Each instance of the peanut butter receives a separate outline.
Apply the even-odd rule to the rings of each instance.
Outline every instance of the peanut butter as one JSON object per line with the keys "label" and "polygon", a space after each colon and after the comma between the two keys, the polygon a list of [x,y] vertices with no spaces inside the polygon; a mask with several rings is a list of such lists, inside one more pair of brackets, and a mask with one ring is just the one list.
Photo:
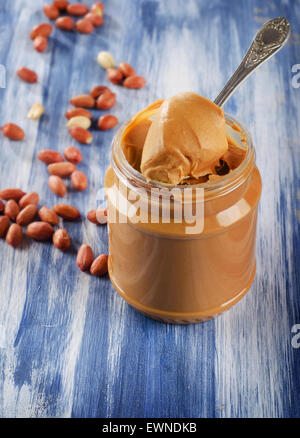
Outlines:
{"label": "peanut butter", "polygon": [[[222,110],[206,99],[193,93],[183,93],[167,100],[155,102],[132,118],[119,132],[113,143],[112,165],[107,171],[105,185],[107,189],[109,234],[109,275],[116,290],[126,301],[140,312],[157,320],[173,323],[193,323],[203,321],[218,315],[241,299],[251,286],[255,275],[255,248],[257,209],[261,191],[261,181],[259,172],[255,164],[255,153],[250,137],[237,121],[229,116],[224,116]],[[172,191],[174,187],[182,194],[182,208],[186,206],[184,195],[191,189],[200,187],[205,193],[200,203],[203,207],[203,227],[191,234],[187,230],[186,219],[177,224],[173,217],[166,224],[162,219],[162,212],[166,202],[165,198],[156,198],[161,207],[157,211],[157,220],[144,222],[138,219],[140,210],[154,203],[148,199],[148,193],[161,188]],[[142,193],[142,200],[137,208],[134,201]],[[120,220],[111,220],[116,211]],[[170,207],[175,210],[175,201]],[[197,207],[192,196],[193,207]],[[120,194],[120,203],[116,201]]]}
{"label": "peanut butter", "polygon": [[141,165],[141,172],[148,179],[154,180],[175,185],[190,177],[198,178],[211,172],[212,167],[227,150],[228,146],[226,135],[225,120],[222,109],[210,101],[194,93],[185,92],[164,101],[154,118],[147,134],[143,150]]}

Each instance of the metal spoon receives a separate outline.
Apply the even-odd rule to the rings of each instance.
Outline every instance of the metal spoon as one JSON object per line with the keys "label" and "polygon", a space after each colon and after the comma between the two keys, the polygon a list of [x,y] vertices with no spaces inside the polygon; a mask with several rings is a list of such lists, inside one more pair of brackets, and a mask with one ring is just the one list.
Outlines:
{"label": "metal spoon", "polygon": [[240,65],[231,77],[215,100],[214,103],[222,107],[224,104],[243,81],[258,67],[264,62],[271,57],[285,45],[290,35],[290,25],[287,19],[282,17],[272,19],[265,23],[256,35],[249,49]]}

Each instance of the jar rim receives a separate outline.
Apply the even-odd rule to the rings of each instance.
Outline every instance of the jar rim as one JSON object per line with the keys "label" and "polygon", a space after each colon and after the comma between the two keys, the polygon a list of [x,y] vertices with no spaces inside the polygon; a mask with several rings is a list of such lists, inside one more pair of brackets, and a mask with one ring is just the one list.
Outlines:
{"label": "jar rim", "polygon": [[127,160],[123,152],[121,145],[121,139],[124,131],[133,118],[130,119],[122,125],[112,140],[112,151],[111,164],[113,169],[121,180],[136,189],[141,188],[151,191],[153,189],[178,189],[183,190],[194,188],[203,188],[206,193],[216,193],[226,191],[230,191],[236,188],[245,181],[245,172],[251,163],[249,174],[255,164],[255,151],[251,135],[243,126],[242,124],[229,114],[224,113],[225,119],[227,123],[238,127],[240,134],[246,140],[247,148],[247,152],[241,164],[236,168],[226,175],[219,179],[191,185],[184,184],[176,185],[165,184],[150,180],[148,181],[144,175],[132,167]]}

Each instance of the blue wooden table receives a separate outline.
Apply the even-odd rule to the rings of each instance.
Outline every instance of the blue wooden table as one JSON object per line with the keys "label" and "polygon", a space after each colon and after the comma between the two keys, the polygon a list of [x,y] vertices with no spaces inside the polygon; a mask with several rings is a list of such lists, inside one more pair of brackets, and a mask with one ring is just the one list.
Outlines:
{"label": "blue wooden table", "polygon": [[[247,81],[225,106],[225,110],[243,123],[252,133],[257,151],[257,161],[264,182],[259,214],[257,249],[257,275],[252,289],[235,307],[216,319],[199,325],[176,326],[159,323],[142,316],[126,304],[115,292],[108,278],[99,279],[80,272],[75,264],[76,250],[82,242],[92,244],[96,254],[107,251],[107,230],[85,221],[64,224],[72,238],[72,248],[65,255],[49,244],[41,244],[25,239],[20,249],[15,250],[0,240],[0,417],[300,417],[300,351],[295,331],[300,323],[300,103],[300,79],[297,75],[300,59],[300,1],[278,0],[229,1],[215,0],[133,0],[104,0],[105,12],[104,25],[89,36],[55,30],[44,54],[33,51],[29,30],[45,18],[41,10],[44,0],[2,0],[0,6],[0,61],[1,65],[0,114],[1,125],[7,122],[16,122],[26,130],[26,139],[19,143],[0,137],[0,187],[19,187],[26,191],[39,191],[43,205],[53,206],[59,200],[48,188],[46,167],[35,158],[39,150],[49,148],[61,151],[74,142],[69,136],[64,116],[70,96],[88,92],[96,84],[109,85],[104,70],[95,62],[99,50],[109,50],[118,62],[128,61],[148,80],[146,88],[134,91],[112,85],[119,103],[111,111],[122,122],[152,101],[191,89],[213,100],[239,63],[255,33],[264,21],[274,16],[286,16],[291,23],[292,35],[287,46]],[[96,192],[103,184],[104,174],[110,159],[110,144],[116,129],[106,132],[93,131],[94,139],[92,146],[80,146],[85,158],[80,166],[89,176],[89,190],[81,193],[69,192],[65,202],[78,206],[83,216],[96,205]],[[37,71],[40,80],[35,86],[19,81],[15,72],[22,64]],[[27,119],[26,115],[33,102],[43,103],[45,114],[38,123]]]}

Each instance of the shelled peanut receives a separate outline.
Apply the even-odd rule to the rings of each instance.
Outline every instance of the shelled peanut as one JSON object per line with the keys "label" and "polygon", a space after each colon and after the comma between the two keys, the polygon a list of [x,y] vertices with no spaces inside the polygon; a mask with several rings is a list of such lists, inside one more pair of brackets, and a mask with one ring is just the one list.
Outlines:
{"label": "shelled peanut", "polygon": [[59,230],[55,231],[53,235],[53,243],[55,247],[63,251],[69,248],[69,247],[71,243],[70,237],[66,229],[59,229]]}
{"label": "shelled peanut", "polygon": [[7,124],[3,125],[1,129],[4,136],[11,140],[18,141],[23,140],[25,136],[25,134],[22,128],[17,125],[13,123],[5,123]]}
{"label": "shelled peanut", "polygon": [[37,103],[33,104],[29,111],[27,115],[27,118],[31,119],[36,120],[40,118],[44,112],[45,109],[44,108],[40,103]]}
{"label": "shelled peanut", "polygon": [[17,71],[17,73],[20,79],[26,82],[31,83],[36,83],[38,79],[38,77],[35,71],[23,66],[24,67],[20,67]]}

